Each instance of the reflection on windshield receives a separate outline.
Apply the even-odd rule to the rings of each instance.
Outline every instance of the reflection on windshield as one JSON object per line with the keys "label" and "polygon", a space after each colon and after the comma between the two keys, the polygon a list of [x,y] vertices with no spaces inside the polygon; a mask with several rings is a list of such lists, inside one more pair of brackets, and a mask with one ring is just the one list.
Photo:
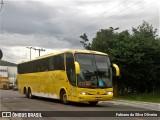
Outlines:
{"label": "reflection on windshield", "polygon": [[78,77],[78,86],[81,87],[92,87],[94,88],[101,87],[103,88],[112,87],[111,67],[110,62],[108,56],[104,55],[100,55],[86,54],[77,54],[79,53],[75,54],[76,60],[78,63],[79,61],[81,71],[80,75]]}

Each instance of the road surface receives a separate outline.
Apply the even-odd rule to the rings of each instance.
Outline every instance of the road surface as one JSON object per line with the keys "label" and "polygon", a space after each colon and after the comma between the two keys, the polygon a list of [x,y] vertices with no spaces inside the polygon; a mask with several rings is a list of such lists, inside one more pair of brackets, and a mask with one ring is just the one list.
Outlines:
{"label": "road surface", "polygon": [[[71,120],[69,119],[76,120],[108,120],[133,120],[157,120],[160,118],[156,117],[139,117],[141,116],[135,117],[94,117],[100,112],[107,112],[118,111],[119,113],[125,111],[137,111],[137,113],[143,111],[150,111],[150,110],[134,107],[123,105],[118,104],[110,102],[101,102],[96,105],[97,106],[92,106],[87,103],[72,103],[68,105],[65,105],[63,104],[58,100],[44,98],[40,98],[36,97],[35,99],[29,99],[25,97],[26,96],[20,94],[16,91],[8,90],[0,90],[0,99],[1,111],[67,111],[71,111],[71,114],[81,114],[81,111],[89,111],[89,115],[92,116],[92,112],[93,113],[93,117],[82,116],[83,117],[53,117],[55,118],[48,117],[36,118],[39,120],[47,119],[62,120],[60,119],[67,120]],[[36,119],[34,118],[18,118],[21,119]],[[11,119],[15,120],[19,120],[16,118],[11,118]],[[2,118],[5,120],[7,120],[7,118]],[[63,112],[64,115],[65,112]],[[45,115],[46,114],[42,115],[45,116]],[[60,112],[58,113],[61,114]]]}

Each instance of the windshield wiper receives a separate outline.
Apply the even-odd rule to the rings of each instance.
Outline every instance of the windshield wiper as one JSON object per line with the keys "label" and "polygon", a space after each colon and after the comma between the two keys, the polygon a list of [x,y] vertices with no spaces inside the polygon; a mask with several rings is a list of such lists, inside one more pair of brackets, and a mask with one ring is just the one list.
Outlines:
{"label": "windshield wiper", "polygon": [[84,74],[87,75],[93,75],[94,73],[87,70],[85,70],[81,72]]}
{"label": "windshield wiper", "polygon": [[95,74],[102,77],[105,75],[106,71],[103,71],[98,69],[97,71],[94,71]]}
{"label": "windshield wiper", "polygon": [[[101,87],[99,88],[103,87],[107,87],[107,84],[106,83],[103,79],[104,75],[105,77],[106,71],[98,70],[93,72],[86,70],[85,70],[81,72],[85,75],[84,76],[85,80],[90,81],[91,81],[91,88],[94,88]],[[96,79],[92,79],[95,77],[96,77]],[[101,80],[103,83],[100,83]],[[102,84],[102,86],[100,85],[98,84]]]}
{"label": "windshield wiper", "polygon": [[83,76],[86,81],[91,81],[91,80],[94,75],[93,76],[94,73],[87,70],[83,70],[82,72]]}

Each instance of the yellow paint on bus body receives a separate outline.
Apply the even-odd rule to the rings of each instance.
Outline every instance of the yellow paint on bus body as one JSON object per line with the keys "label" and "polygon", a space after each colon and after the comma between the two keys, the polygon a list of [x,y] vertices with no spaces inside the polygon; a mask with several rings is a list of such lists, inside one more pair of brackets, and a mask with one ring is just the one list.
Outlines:
{"label": "yellow paint on bus body", "polygon": [[[18,87],[19,93],[24,93],[24,90],[25,88],[27,93],[28,89],[29,88],[30,88],[32,92],[32,95],[50,98],[59,99],[60,99],[60,93],[61,89],[64,89],[65,90],[67,95],[67,99],[70,101],[80,102],[99,101],[104,101],[112,99],[113,95],[113,88],[93,88],[95,89],[87,88],[81,88],[76,85],[77,86],[72,86],[69,81],[67,77],[66,72],[65,70],[56,70],[54,71],[48,71],[31,73],[23,74],[18,74]],[[92,54],[107,55],[107,54],[99,52],[94,51],[80,50],[70,50],[66,52],[77,53],[85,53]],[[35,59],[40,59],[51,56],[57,55],[58,53],[54,54],[52,54],[46,55]],[[65,62],[65,67],[66,65],[66,60]],[[30,60],[33,61],[35,60]],[[29,62],[31,61],[26,61]]]}

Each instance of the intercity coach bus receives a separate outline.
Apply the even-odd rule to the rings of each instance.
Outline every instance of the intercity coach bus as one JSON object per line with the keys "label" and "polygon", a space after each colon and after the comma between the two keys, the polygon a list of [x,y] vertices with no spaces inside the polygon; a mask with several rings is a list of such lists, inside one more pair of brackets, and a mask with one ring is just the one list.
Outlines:
{"label": "intercity coach bus", "polygon": [[116,75],[119,76],[119,67],[115,64],[111,64],[108,55],[104,53],[96,51],[82,50],[68,50],[61,52],[57,52],[39,57],[35,59],[24,62],[18,64],[18,89],[19,93],[25,94],[27,98],[32,98],[36,96],[51,98],[58,99],[62,101],[62,103],[66,104],[70,101],[77,102],[88,102],[92,105],[96,105],[100,101],[104,101],[112,99],[113,95],[112,76],[112,65],[116,70]]}

